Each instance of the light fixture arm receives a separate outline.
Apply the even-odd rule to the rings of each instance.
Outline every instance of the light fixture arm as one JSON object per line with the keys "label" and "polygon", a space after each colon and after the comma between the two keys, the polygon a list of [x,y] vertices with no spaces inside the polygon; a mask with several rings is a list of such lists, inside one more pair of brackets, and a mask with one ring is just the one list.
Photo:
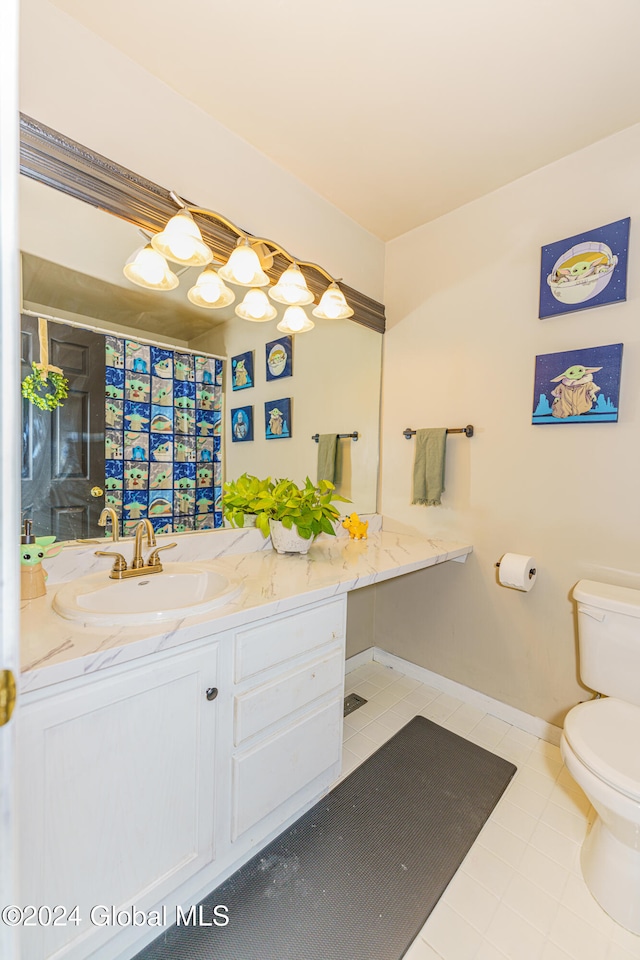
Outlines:
{"label": "light fixture arm", "polygon": [[215,211],[185,203],[175,192],[169,191],[170,198],[182,209],[186,209],[190,213],[214,219],[221,223],[233,232],[240,238],[249,242],[253,245],[266,245],[283,256],[292,264],[314,270],[319,273],[332,283],[340,282],[332,276],[323,268],[314,262],[302,261],[294,257],[284,248],[270,239],[258,237],[248,234],[223,215]]}

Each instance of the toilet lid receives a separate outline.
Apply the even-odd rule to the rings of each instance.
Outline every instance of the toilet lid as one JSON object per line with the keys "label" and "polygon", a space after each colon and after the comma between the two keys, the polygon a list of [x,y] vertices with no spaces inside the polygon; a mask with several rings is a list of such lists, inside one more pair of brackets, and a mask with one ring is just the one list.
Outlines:
{"label": "toilet lid", "polygon": [[564,730],[565,737],[576,755],[597,777],[633,799],[640,800],[640,707],[614,698],[602,698],[581,704],[571,710],[565,719]]}

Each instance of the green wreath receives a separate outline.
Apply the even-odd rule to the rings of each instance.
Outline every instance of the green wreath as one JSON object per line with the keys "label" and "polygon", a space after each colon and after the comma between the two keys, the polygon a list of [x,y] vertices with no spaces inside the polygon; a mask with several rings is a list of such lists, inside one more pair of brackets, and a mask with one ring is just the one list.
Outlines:
{"label": "green wreath", "polygon": [[49,370],[45,376],[34,361],[32,365],[33,373],[25,378],[22,382],[22,396],[41,409],[50,411],[61,405],[68,395],[68,380],[61,373]]}

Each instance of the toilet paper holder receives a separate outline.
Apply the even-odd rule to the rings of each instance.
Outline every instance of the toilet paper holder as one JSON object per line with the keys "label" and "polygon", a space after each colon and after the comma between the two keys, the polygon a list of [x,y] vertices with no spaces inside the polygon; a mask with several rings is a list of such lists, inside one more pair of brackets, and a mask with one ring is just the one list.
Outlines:
{"label": "toilet paper holder", "polygon": [[[528,573],[529,579],[531,579],[536,576],[536,568],[530,568]],[[500,567],[500,561],[496,561],[498,562],[495,562],[495,567],[498,568]]]}

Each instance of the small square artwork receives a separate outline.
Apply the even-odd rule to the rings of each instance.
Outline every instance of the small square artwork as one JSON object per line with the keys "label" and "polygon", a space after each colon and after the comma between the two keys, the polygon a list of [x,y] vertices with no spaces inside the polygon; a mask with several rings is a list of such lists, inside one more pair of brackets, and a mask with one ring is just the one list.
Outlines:
{"label": "small square artwork", "polygon": [[276,340],[268,342],[265,347],[266,367],[266,380],[269,381],[281,379],[292,376],[293,371],[292,366],[292,360],[293,338],[289,335]]}
{"label": "small square artwork", "polygon": [[541,252],[540,305],[539,318],[546,318],[614,302],[626,300],[627,266],[630,218],[626,218],[544,246]]}
{"label": "small square artwork", "polygon": [[617,422],[623,343],[548,354],[536,357],[532,423]]}
{"label": "small square artwork", "polygon": [[276,439],[283,439],[292,437],[291,416],[291,397],[277,400],[265,402],[265,436],[267,440]]}
{"label": "small square artwork", "polygon": [[231,409],[231,434],[232,442],[245,442],[253,440],[253,406],[238,407],[240,408]]}
{"label": "small square artwork", "polygon": [[236,391],[250,388],[254,386],[254,355],[253,351],[249,351],[231,358],[232,391]]}

